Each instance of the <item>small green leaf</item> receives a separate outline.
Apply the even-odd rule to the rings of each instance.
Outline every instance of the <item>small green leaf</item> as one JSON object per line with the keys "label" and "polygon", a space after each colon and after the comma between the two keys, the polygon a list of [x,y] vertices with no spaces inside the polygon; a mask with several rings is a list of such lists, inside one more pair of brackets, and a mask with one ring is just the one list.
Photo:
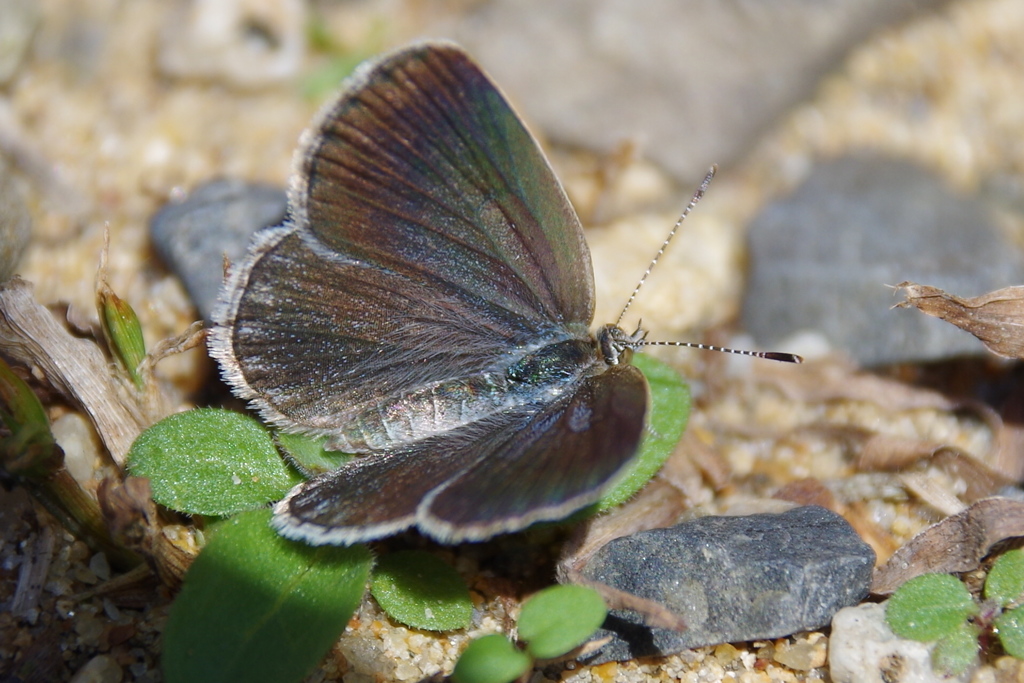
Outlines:
{"label": "small green leaf", "polygon": [[886,620],[893,632],[902,637],[920,641],[932,641],[951,635],[971,615],[977,612],[977,606],[968,590],[956,577],[946,574],[926,574],[912,579],[899,588],[888,601],[886,609]]}
{"label": "small green leaf", "polygon": [[46,411],[32,389],[0,357],[0,421],[9,433],[0,439],[0,464],[7,473],[28,478],[46,479],[63,466],[63,453],[58,447],[50,429],[49,420]]}
{"label": "small green leaf", "polygon": [[647,429],[634,460],[596,504],[596,511],[602,512],[618,506],[627,501],[653,477],[672,453],[684,432],[688,419],[691,402],[689,387],[674,368],[646,354],[635,354],[633,364],[640,369],[647,379],[651,393],[651,407],[649,413]]}
{"label": "small green leaf", "polygon": [[355,456],[337,451],[326,450],[323,446],[328,437],[314,437],[302,434],[297,434],[282,432],[277,432],[273,437],[282,451],[295,467],[308,477],[325,472],[337,469],[354,458]]}
{"label": "small green leaf", "polygon": [[246,512],[216,525],[209,542],[187,571],[181,592],[172,605],[163,638],[162,667],[166,683],[214,683],[242,681],[249,683],[285,683],[303,679],[337,640],[362,598],[372,559],[366,547],[311,546],[282,538],[269,527],[270,510]]}
{"label": "small green leaf", "polygon": [[975,662],[979,648],[977,628],[965,622],[960,624],[953,632],[938,641],[932,653],[933,668],[937,671],[947,675],[958,675],[963,673]]}
{"label": "small green leaf", "polygon": [[112,352],[137,387],[141,389],[144,383],[138,369],[146,355],[145,345],[141,325],[135,312],[128,302],[121,298],[103,282],[97,294],[102,326]]}
{"label": "small green leaf", "polygon": [[585,643],[603,623],[607,614],[607,608],[601,596],[592,589],[577,585],[556,585],[538,592],[523,604],[518,623],[518,637],[527,643],[527,651],[538,659],[548,659],[558,657]]}
{"label": "small green leaf", "polygon": [[466,628],[471,624],[472,604],[469,592],[463,580],[453,568],[434,555],[423,551],[410,550],[393,553],[381,557],[375,570],[371,588],[372,595],[390,617],[411,627],[435,631],[443,631]]}
{"label": "small green leaf", "polygon": [[1012,656],[1019,659],[1024,659],[1024,607],[1020,607],[1005,612],[995,619],[996,631],[1005,651]]}
{"label": "small green leaf", "polygon": [[519,650],[505,637],[499,634],[493,634],[471,641],[460,657],[451,676],[453,683],[509,683],[516,680],[529,670],[532,665],[532,659],[525,653]]}
{"label": "small green leaf", "polygon": [[134,476],[149,477],[154,501],[172,509],[192,514],[225,515],[260,507],[281,497],[302,479],[281,458],[269,434],[258,422],[243,414],[219,409],[198,409],[169,416],[143,432],[132,445],[128,458],[128,468]]}
{"label": "small green leaf", "polygon": [[1016,549],[1007,552],[1000,556],[994,563],[987,577],[984,589],[985,597],[996,601],[1003,607],[1019,602],[1024,594],[1024,549]]}

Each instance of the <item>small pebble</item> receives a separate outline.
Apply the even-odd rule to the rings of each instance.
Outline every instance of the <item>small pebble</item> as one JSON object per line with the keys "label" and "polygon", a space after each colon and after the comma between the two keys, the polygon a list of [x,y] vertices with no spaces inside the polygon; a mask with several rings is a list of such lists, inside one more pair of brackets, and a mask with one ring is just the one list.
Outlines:
{"label": "small pebble", "polygon": [[95,616],[90,614],[80,615],[74,623],[74,630],[78,635],[82,645],[88,648],[96,648],[104,629],[104,624]]}
{"label": "small pebble", "polygon": [[236,264],[242,259],[252,236],[259,229],[281,223],[285,217],[287,199],[285,191],[276,187],[230,179],[218,179],[199,186],[183,202],[165,205],[150,221],[150,232],[155,248],[164,260],[181,279],[201,316],[208,321],[222,285],[224,257]]}
{"label": "small pebble", "polygon": [[91,557],[89,561],[89,568],[96,576],[101,581],[106,581],[110,579],[111,575],[111,569],[105,553],[99,552]]}
{"label": "small pebble", "polygon": [[74,479],[83,484],[92,481],[96,461],[100,454],[98,437],[92,424],[81,413],[68,412],[56,419],[51,426],[51,432],[65,454],[64,464]]}
{"label": "small pebble", "polygon": [[827,642],[822,642],[823,636],[819,632],[802,639],[798,639],[792,643],[784,643],[776,648],[773,659],[777,662],[791,669],[802,671],[808,671],[825,665],[827,650]]}
{"label": "small pebble", "polygon": [[69,683],[120,683],[123,679],[123,671],[112,656],[105,654],[101,654],[94,657],[78,670],[71,679]]}
{"label": "small pebble", "polygon": [[614,637],[589,663],[675,653],[685,649],[722,643],[784,637],[796,632],[816,629],[828,623],[837,610],[860,601],[867,593],[876,556],[842,517],[819,506],[804,506],[779,514],[698,518],[667,529],[657,529],[614,540],[599,550],[582,572],[586,577],[662,604],[686,620],[688,630],[681,632],[646,627],[632,612],[613,611],[597,637]]}
{"label": "small pebble", "polygon": [[934,643],[926,643],[899,638],[889,628],[885,621],[885,605],[872,603],[841,609],[833,618],[829,649],[829,667],[833,683],[964,683],[972,679],[970,670],[959,677],[946,677],[933,671],[931,657]]}

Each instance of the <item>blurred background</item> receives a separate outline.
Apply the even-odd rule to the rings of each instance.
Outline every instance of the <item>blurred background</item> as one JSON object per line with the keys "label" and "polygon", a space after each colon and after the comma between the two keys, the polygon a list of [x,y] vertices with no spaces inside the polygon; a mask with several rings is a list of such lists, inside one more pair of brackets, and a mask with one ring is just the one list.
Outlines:
{"label": "blurred background", "polygon": [[[589,232],[597,270],[599,322],[613,318],[708,166],[719,163],[719,176],[633,311],[661,338],[675,338],[737,319],[762,344],[777,345],[803,329],[868,365],[979,351],[969,336],[908,311],[891,312],[891,286],[909,278],[972,296],[1021,279],[1019,247],[1024,175],[1024,8],[1011,0],[772,2],[576,0],[483,1],[179,0],[150,4],[104,0],[4,0],[0,5],[0,200],[3,211],[4,276],[16,271],[36,283],[38,299],[92,312],[92,283],[104,232],[109,230],[111,284],[137,307],[151,341],[176,333],[201,315],[149,236],[148,223],[160,206],[183,201],[204,182],[220,177],[285,187],[297,136],[358,61],[415,39],[440,36],[461,42],[493,75],[548,150]],[[201,377],[189,361],[172,359],[182,380]]]}

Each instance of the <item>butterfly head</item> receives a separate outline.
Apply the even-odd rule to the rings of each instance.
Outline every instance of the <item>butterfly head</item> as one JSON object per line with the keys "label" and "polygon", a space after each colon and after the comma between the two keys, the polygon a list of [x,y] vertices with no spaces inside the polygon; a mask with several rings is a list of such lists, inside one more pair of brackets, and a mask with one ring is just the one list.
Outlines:
{"label": "butterfly head", "polygon": [[609,324],[600,328],[596,336],[603,359],[609,365],[616,365],[620,363],[629,363],[634,350],[643,345],[648,331],[642,329],[639,325],[633,333],[627,333],[616,325]]}

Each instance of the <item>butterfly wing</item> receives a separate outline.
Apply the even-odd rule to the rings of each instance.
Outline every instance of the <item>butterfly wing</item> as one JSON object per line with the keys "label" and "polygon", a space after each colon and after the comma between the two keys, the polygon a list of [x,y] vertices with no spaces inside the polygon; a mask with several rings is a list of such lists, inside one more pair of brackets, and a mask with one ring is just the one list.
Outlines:
{"label": "butterfly wing", "polygon": [[485,539],[499,533],[519,530],[537,521],[559,519],[596,500],[608,481],[630,460],[642,436],[647,400],[647,384],[641,372],[633,366],[619,365],[585,379],[572,392],[544,407],[523,406],[445,435],[370,454],[332,472],[326,473],[297,486],[275,509],[274,525],[283,535],[313,543],[354,543],[379,538],[416,525],[425,533],[445,543]]}
{"label": "butterfly wing", "polygon": [[504,447],[501,457],[482,458],[426,497],[419,510],[418,525],[422,531],[442,541],[481,540],[502,533],[518,530],[538,521],[561,519],[596,500],[609,482],[632,459],[641,441],[649,399],[647,382],[640,370],[630,365],[616,365],[581,381],[576,390],[534,416]]}
{"label": "butterfly wing", "polygon": [[316,544],[328,543],[345,544],[374,540],[414,526],[422,499],[481,459],[500,454],[503,447],[533,417],[531,408],[523,406],[496,416],[487,422],[470,424],[443,435],[369,453],[336,470],[322,474],[296,486],[275,508],[274,525],[282,535]]}
{"label": "butterfly wing", "polygon": [[290,197],[291,223],[263,234],[228,286],[228,296],[216,313],[211,348],[238,394],[253,401],[265,417],[281,426],[331,433],[342,429],[354,416],[414,387],[475,374],[504,362],[510,351],[556,338],[584,337],[593,313],[593,278],[589,255],[577,217],[540,150],[496,87],[458,47],[433,43],[403,50],[359,70],[339,99],[324,110],[316,124],[304,134]]}

